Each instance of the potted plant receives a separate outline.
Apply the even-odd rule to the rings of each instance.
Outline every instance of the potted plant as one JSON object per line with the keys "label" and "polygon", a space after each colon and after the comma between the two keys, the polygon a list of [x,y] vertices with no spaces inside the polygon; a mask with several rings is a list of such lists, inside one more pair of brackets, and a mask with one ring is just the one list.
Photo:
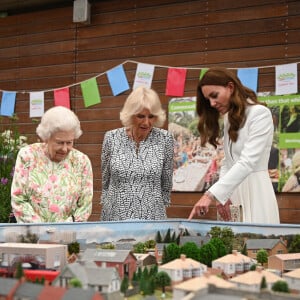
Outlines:
{"label": "potted plant", "polygon": [[[4,130],[3,126],[0,127],[0,223],[7,223],[13,221],[13,216],[11,212],[11,187],[13,176],[15,163],[18,152],[20,148],[26,145],[27,137],[20,135],[19,131],[16,125],[17,117],[13,116],[14,117],[9,117],[10,121],[9,125]],[[2,121],[0,116],[0,123],[2,124]]]}

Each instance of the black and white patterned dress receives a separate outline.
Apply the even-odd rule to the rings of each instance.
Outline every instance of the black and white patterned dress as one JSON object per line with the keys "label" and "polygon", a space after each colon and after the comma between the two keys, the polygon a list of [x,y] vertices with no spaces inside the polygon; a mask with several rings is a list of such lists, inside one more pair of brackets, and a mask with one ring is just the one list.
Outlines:
{"label": "black and white patterned dress", "polygon": [[174,141],[173,137],[168,131],[157,128],[153,128],[147,138],[139,143],[138,152],[135,143],[126,133],[125,127],[109,131],[105,135],[103,143],[101,159],[102,181],[102,193],[101,200],[102,208],[101,221],[112,221],[133,219],[150,220],[158,220],[167,218],[165,207],[170,204],[170,195],[172,187]]}

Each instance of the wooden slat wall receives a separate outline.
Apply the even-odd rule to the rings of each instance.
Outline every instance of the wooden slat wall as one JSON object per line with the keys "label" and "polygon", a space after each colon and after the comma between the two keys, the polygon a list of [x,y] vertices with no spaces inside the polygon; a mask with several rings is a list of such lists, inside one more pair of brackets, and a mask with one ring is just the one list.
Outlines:
{"label": "wooden slat wall", "polygon": [[[300,2],[296,0],[226,0],[191,1],[159,0],[129,0],[125,1],[109,0],[93,2],[90,25],[72,23],[73,6],[7,17],[0,20],[0,89],[17,91],[16,112],[19,118],[20,131],[30,137],[31,143],[37,140],[35,133],[36,123],[29,119],[29,94],[25,92],[45,90],[45,108],[53,107],[53,89],[70,85],[72,109],[77,113],[81,121],[84,133],[75,146],[89,155],[93,163],[95,193],[91,221],[99,220],[101,208],[99,204],[101,189],[100,154],[104,133],[108,130],[121,126],[119,119],[119,111],[129,91],[113,98],[105,72],[123,62],[129,83],[132,87],[137,61],[156,65],[153,86],[161,96],[164,107],[167,108],[169,98],[164,95],[166,83],[167,66],[182,67],[189,67],[185,89],[185,96],[194,96],[199,75],[199,68],[220,65],[231,68],[246,67],[265,67],[259,69],[259,91],[275,91],[274,65],[300,61]],[[282,223],[300,223],[300,199],[298,193],[288,194],[281,193],[277,195]],[[188,216],[194,203],[199,199],[201,193],[172,193],[172,206],[168,208],[168,217],[184,218]],[[74,84],[98,75],[97,80],[103,103],[88,108],[84,108],[80,86]],[[216,208],[212,208],[207,218],[216,219]],[[0,121],[5,125],[9,121],[5,118]]]}

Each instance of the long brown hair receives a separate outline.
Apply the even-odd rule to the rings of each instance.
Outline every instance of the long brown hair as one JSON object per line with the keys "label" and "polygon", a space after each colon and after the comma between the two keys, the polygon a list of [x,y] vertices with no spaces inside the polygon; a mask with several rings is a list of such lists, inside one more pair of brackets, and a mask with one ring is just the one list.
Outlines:
{"label": "long brown hair", "polygon": [[[204,75],[198,84],[197,91],[197,100],[196,107],[199,118],[198,127],[201,139],[201,145],[204,146],[207,142],[211,144],[215,147],[219,144],[218,140],[221,136],[221,130],[219,122],[220,114],[217,109],[211,106],[209,100],[205,98],[202,92],[202,87],[206,85],[214,85],[226,87],[231,81],[234,85],[233,93],[230,100],[230,104],[228,112],[228,117],[230,126],[228,131],[230,139],[234,142],[236,142],[238,135],[238,130],[243,126],[246,117],[245,112],[247,105],[252,105],[260,103],[258,100],[255,92],[242,84],[238,77],[230,70],[222,67],[211,67]],[[247,99],[251,99],[251,101],[247,101]]]}

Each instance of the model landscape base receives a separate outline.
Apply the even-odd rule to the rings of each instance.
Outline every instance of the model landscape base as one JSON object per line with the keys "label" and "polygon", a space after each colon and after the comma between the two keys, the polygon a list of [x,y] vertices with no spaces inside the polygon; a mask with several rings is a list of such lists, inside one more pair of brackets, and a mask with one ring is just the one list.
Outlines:
{"label": "model landscape base", "polygon": [[178,234],[186,230],[192,235],[199,235],[204,236],[215,226],[222,227],[230,227],[235,234],[242,233],[249,233],[262,234],[267,236],[274,235],[295,235],[300,233],[300,224],[277,224],[279,225],[248,223],[194,220],[190,221],[183,219],[168,219],[163,221],[146,221],[136,220],[105,222],[60,223],[45,223],[29,224],[25,223],[21,224],[0,224],[0,243],[7,242],[15,242],[20,235],[26,235],[29,231],[38,236],[40,241],[62,241],[65,243],[76,241],[83,245],[92,243],[97,244],[108,243],[120,241],[130,241],[143,242],[149,240],[154,239],[158,231],[162,234],[170,230]]}

